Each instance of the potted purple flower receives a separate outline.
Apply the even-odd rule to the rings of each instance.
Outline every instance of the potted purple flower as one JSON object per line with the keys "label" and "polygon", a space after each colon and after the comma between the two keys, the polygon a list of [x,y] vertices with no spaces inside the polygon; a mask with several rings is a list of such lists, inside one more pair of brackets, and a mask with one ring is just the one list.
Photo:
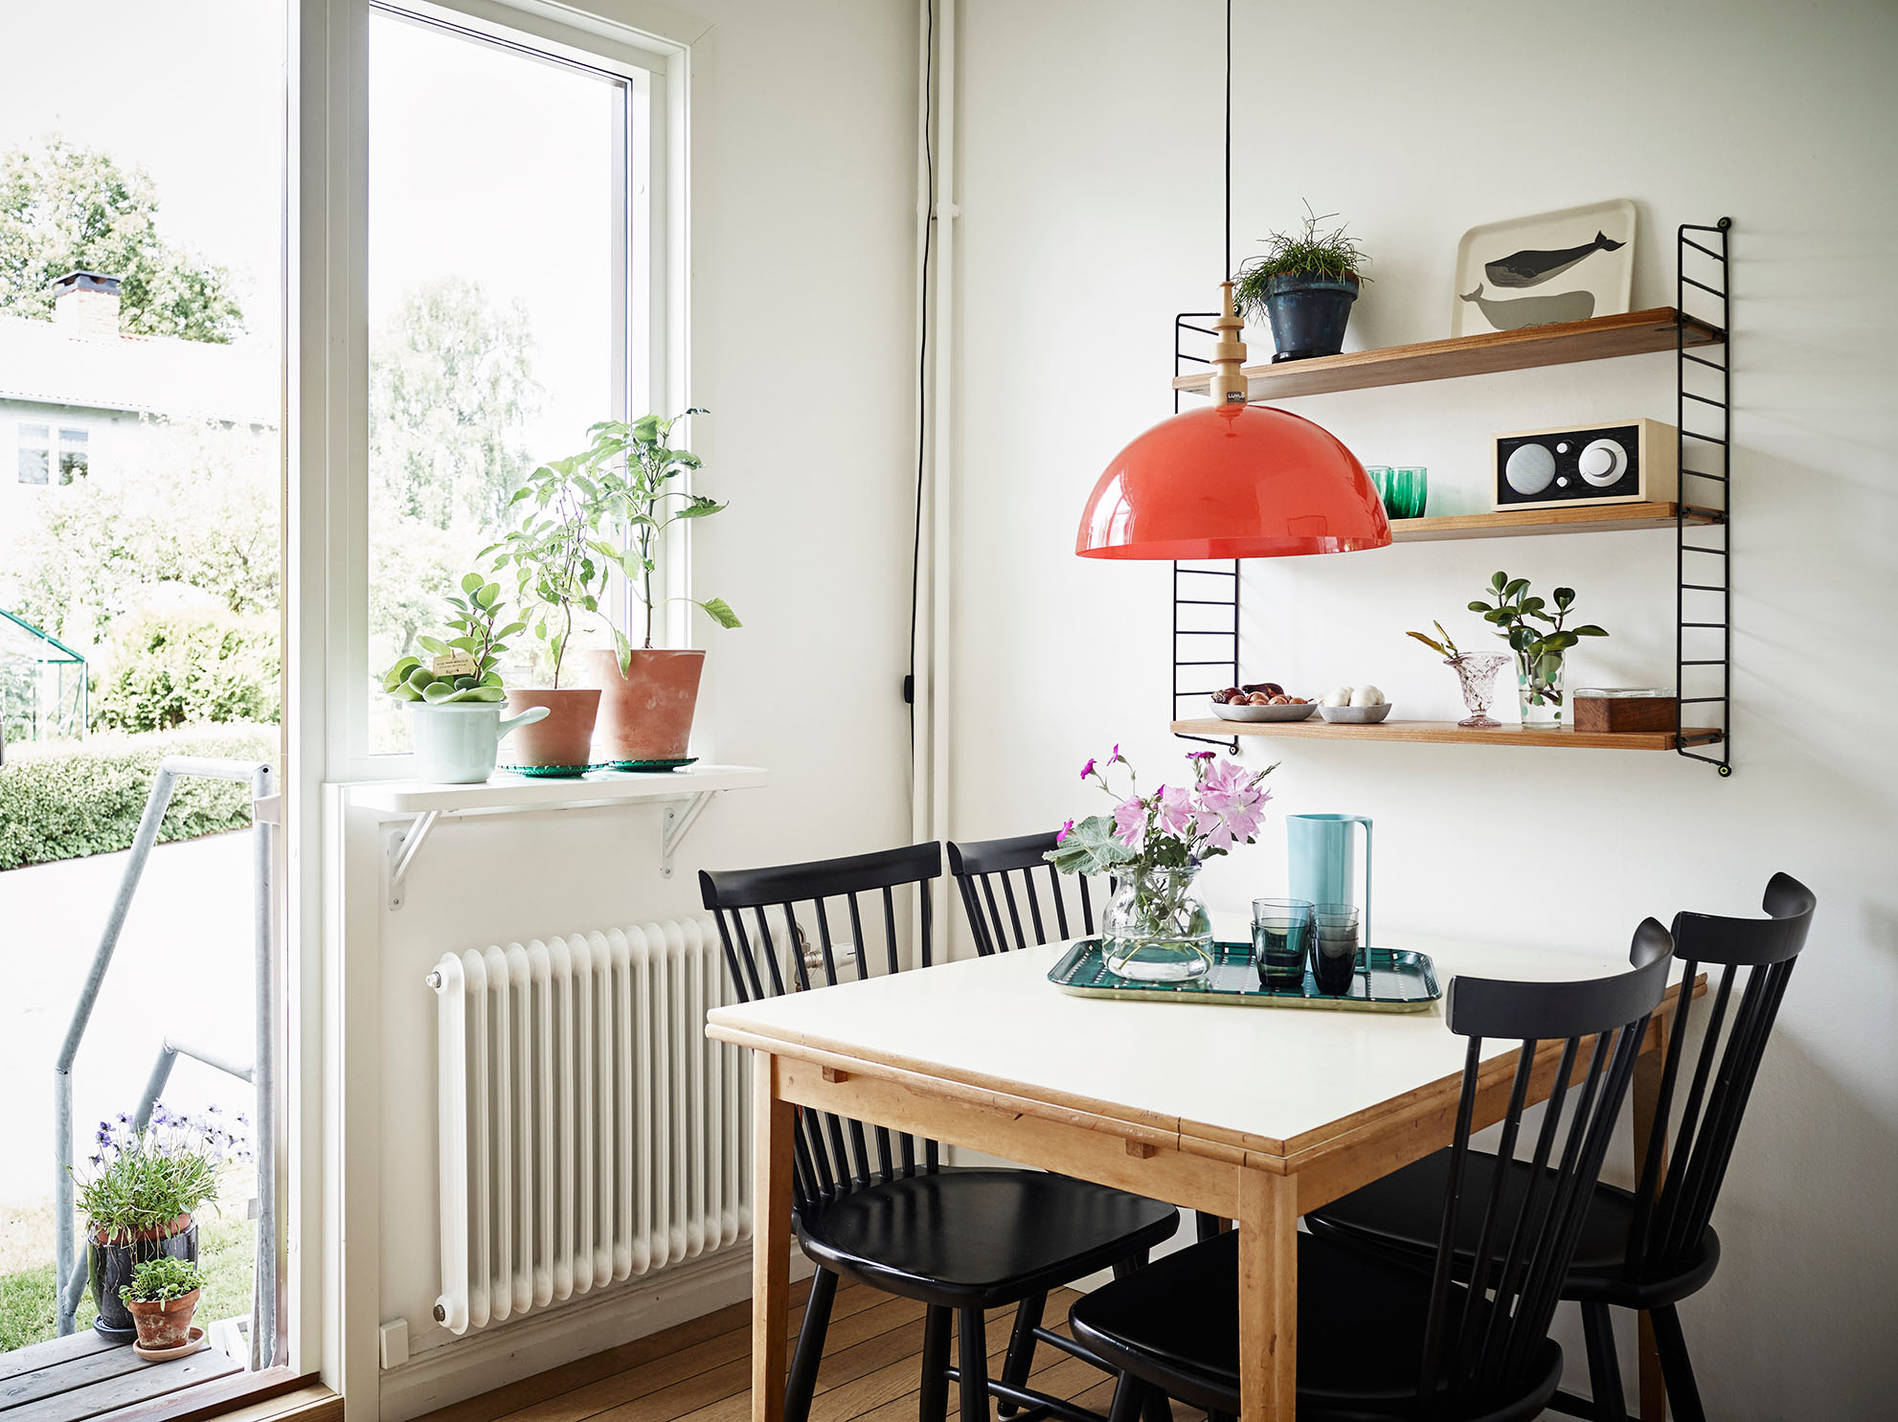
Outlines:
{"label": "potted purple flower", "polygon": [[[1150,794],[1141,795],[1133,767],[1116,745],[1105,763],[1090,758],[1080,773],[1117,801],[1111,813],[1066,822],[1047,858],[1062,873],[1111,875],[1115,894],[1103,914],[1100,935],[1104,959],[1112,973],[1134,981],[1181,982],[1204,976],[1212,964],[1212,925],[1204,904],[1191,890],[1204,861],[1257,838],[1270,794],[1261,784],[1274,767],[1252,773],[1236,760],[1203,750],[1186,756],[1192,768],[1191,785],[1161,785]],[[1127,785],[1124,795],[1109,782],[1109,772],[1124,766]]]}

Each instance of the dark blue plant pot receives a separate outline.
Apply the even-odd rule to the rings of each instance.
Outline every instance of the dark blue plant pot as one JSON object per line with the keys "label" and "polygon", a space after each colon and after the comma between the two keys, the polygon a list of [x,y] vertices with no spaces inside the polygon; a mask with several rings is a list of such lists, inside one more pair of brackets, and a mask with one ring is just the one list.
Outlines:
{"label": "dark blue plant pot", "polygon": [[120,1342],[129,1342],[137,1335],[134,1321],[119,1296],[120,1286],[131,1284],[137,1264],[165,1255],[194,1263],[198,1262],[199,1231],[195,1221],[183,1230],[159,1239],[137,1239],[127,1243],[100,1244],[95,1236],[89,1237],[91,1291],[99,1313],[92,1326],[101,1336]]}
{"label": "dark blue plant pot", "polygon": [[1337,354],[1341,351],[1351,306],[1360,290],[1357,278],[1334,278],[1296,274],[1273,276],[1268,283],[1265,300],[1276,352],[1273,363]]}

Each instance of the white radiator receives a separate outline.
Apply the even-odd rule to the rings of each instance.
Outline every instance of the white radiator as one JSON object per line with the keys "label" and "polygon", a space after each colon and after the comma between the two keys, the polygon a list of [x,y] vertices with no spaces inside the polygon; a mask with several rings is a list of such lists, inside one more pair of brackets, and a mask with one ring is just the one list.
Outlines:
{"label": "white radiator", "polygon": [[439,1160],[442,1290],[435,1317],[457,1334],[729,1246],[750,1236],[749,1095],[744,1051],[704,1037],[705,1013],[729,998],[716,927],[708,916],[444,955],[428,980],[438,994]]}

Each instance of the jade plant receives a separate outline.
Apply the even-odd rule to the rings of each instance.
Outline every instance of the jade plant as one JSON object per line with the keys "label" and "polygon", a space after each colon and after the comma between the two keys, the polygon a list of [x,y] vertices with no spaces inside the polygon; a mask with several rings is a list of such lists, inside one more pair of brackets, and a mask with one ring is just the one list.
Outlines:
{"label": "jade plant", "polygon": [[1330,221],[1337,213],[1316,215],[1307,202],[1305,220],[1290,233],[1274,231],[1265,240],[1265,250],[1246,260],[1235,275],[1234,298],[1243,312],[1254,319],[1266,313],[1265,300],[1274,277],[1298,276],[1369,281],[1363,270],[1371,260],[1342,224],[1321,233],[1318,224]]}
{"label": "jade plant", "polygon": [[425,634],[416,640],[430,661],[412,654],[401,657],[383,676],[382,690],[399,700],[431,704],[490,703],[505,701],[506,693],[497,666],[510,638],[526,628],[524,619],[499,626],[502,588],[475,571],[462,578],[459,595],[448,596],[451,612],[446,622],[453,634],[443,639]]}
{"label": "jade plant", "polygon": [[1561,707],[1563,699],[1561,684],[1564,655],[1584,637],[1607,637],[1606,630],[1594,624],[1567,627],[1577,593],[1569,587],[1556,587],[1548,600],[1531,593],[1529,580],[1497,571],[1492,577],[1487,595],[1492,601],[1474,600],[1467,607],[1483,616],[1507,642],[1516,656],[1526,705]]}

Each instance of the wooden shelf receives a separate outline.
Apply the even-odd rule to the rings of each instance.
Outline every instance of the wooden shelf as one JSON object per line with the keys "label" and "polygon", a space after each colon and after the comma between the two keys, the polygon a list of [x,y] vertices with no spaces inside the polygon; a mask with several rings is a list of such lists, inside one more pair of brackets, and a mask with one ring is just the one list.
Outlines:
{"label": "wooden shelf", "polygon": [[[1552,506],[1466,515],[1391,520],[1392,542],[1432,541],[1638,529],[1675,528],[1677,506],[1671,502],[1650,502],[1608,506],[1571,507]],[[1720,521],[1712,512],[1689,508],[1687,522],[1691,527]]]}
{"label": "wooden shelf", "polygon": [[[1245,368],[1252,401],[1426,381],[1630,355],[1675,350],[1678,311],[1670,306],[1514,331],[1496,332]],[[1685,346],[1696,347],[1724,342],[1720,329],[1689,317],[1685,318]],[[1210,386],[1210,372],[1174,378],[1174,389],[1205,394]]]}
{"label": "wooden shelf", "polygon": [[[1376,725],[1327,724],[1315,714],[1310,720],[1295,722],[1229,722],[1215,718],[1173,721],[1171,729],[1178,734],[1217,737],[1232,735],[1333,740],[1373,740],[1485,746],[1666,751],[1677,749],[1674,731],[1606,733],[1582,733],[1566,729],[1544,729],[1507,725],[1491,730],[1463,728],[1452,722],[1388,720]],[[1708,744],[1720,739],[1718,730],[1690,727],[1683,738],[1688,745]]]}

